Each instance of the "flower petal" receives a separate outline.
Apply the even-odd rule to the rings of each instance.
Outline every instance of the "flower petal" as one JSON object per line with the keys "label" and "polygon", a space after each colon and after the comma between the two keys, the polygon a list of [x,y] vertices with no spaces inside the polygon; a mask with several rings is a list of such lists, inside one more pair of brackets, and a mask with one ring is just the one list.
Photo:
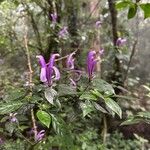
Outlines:
{"label": "flower petal", "polygon": [[60,78],[60,73],[57,67],[53,66],[54,73],[55,75],[53,76],[55,76],[54,80],[59,80]]}
{"label": "flower petal", "polygon": [[52,54],[50,58],[48,66],[46,71],[46,75],[48,83],[50,86],[52,83],[52,78],[53,72],[53,68],[55,61],[56,57],[61,56],[58,54]]}
{"label": "flower petal", "polygon": [[39,55],[35,57],[39,59],[39,62],[42,68],[46,67],[46,63],[44,57],[42,55]]}
{"label": "flower petal", "polygon": [[46,73],[46,68],[41,68],[40,78],[41,82],[47,82]]}
{"label": "flower petal", "polygon": [[71,70],[74,69],[74,60],[73,55],[75,55],[75,52],[74,52],[70,54],[67,59],[67,68]]}

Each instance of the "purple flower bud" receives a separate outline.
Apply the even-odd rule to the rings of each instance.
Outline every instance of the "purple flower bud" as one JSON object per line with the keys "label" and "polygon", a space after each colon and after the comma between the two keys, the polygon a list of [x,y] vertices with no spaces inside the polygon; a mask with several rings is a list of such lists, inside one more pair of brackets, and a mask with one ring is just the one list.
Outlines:
{"label": "purple flower bud", "polygon": [[99,52],[100,55],[103,55],[104,51],[104,49],[100,49]]}
{"label": "purple flower bud", "polygon": [[58,14],[54,13],[52,15],[51,13],[52,22],[55,24],[57,21],[57,15]]}
{"label": "purple flower bud", "polygon": [[89,79],[90,82],[93,77],[93,74],[97,61],[95,57],[96,57],[96,52],[94,50],[90,50],[92,51],[89,51],[87,58],[87,68]]}
{"label": "purple flower bud", "polygon": [[37,133],[36,137],[35,137],[37,142],[41,141],[44,137],[45,135],[45,130],[41,130],[41,131]]}
{"label": "purple flower bud", "polygon": [[12,114],[14,113],[10,113],[9,117],[10,115],[10,122],[16,123],[17,121],[18,123],[18,119],[16,117],[17,113]]}
{"label": "purple flower bud", "polygon": [[74,60],[73,55],[75,55],[75,52],[74,52],[70,54],[67,59],[67,63],[65,64],[67,64],[67,68],[71,70],[74,69]]}
{"label": "purple flower bud", "polygon": [[64,38],[68,33],[68,29],[67,31],[68,27],[64,26],[66,27],[64,27],[60,30],[58,34],[59,38]]}
{"label": "purple flower bud", "polygon": [[101,27],[102,22],[100,21],[96,21],[95,26],[96,24],[97,29],[99,27]]}
{"label": "purple flower bud", "polygon": [[124,38],[118,38],[116,42],[116,46],[120,47],[121,46],[122,46],[127,43],[125,42],[128,41]]}

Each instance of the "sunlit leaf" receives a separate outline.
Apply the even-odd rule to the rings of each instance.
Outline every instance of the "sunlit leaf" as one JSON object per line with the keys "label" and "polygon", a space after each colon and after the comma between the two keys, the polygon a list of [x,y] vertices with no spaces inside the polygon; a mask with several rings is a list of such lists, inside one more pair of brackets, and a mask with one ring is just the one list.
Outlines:
{"label": "sunlit leaf", "polygon": [[146,18],[150,17],[150,3],[145,3],[147,4],[140,4],[141,9],[144,11],[144,17],[146,20]]}
{"label": "sunlit leaf", "polygon": [[127,1],[120,1],[116,3],[116,9],[124,9],[130,5],[131,3],[131,1],[127,0],[129,1],[125,0]]}
{"label": "sunlit leaf", "polygon": [[47,112],[40,110],[36,113],[38,119],[39,119],[41,123],[42,123],[49,128],[51,121],[51,117]]}
{"label": "sunlit leaf", "polygon": [[110,98],[105,98],[105,104],[113,111],[117,114],[118,114],[119,117],[122,118],[122,111],[120,107],[115,101]]}
{"label": "sunlit leaf", "polygon": [[89,102],[91,101],[85,101],[85,103],[81,102],[80,105],[81,108],[83,113],[83,117],[84,117],[89,114],[89,113],[93,111],[93,105]]}
{"label": "sunlit leaf", "polygon": [[54,89],[50,88],[46,88],[45,93],[45,97],[49,103],[54,104],[53,99],[54,101],[54,99],[57,94],[57,93]]}

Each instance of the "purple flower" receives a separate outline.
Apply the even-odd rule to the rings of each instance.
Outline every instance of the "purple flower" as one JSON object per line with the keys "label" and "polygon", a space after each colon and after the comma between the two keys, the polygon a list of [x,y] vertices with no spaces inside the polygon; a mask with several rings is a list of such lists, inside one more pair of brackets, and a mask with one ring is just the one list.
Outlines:
{"label": "purple flower", "polygon": [[87,68],[89,79],[90,82],[93,77],[93,74],[96,64],[98,60],[96,58],[96,52],[94,50],[90,50],[92,51],[89,51],[87,58]]}
{"label": "purple flower", "polygon": [[96,21],[95,26],[96,24],[97,29],[99,27],[101,27],[102,22],[100,21]]}
{"label": "purple flower", "polygon": [[9,118],[10,122],[11,122],[15,123],[19,121],[18,120],[16,117],[17,113],[10,113],[9,117],[10,115],[10,120]]}
{"label": "purple flower", "polygon": [[104,49],[100,49],[99,52],[100,55],[103,55],[104,51]]}
{"label": "purple flower", "polygon": [[38,142],[42,140],[45,135],[45,130],[41,130],[40,132],[37,132],[37,134],[35,138],[36,142]]}
{"label": "purple flower", "polygon": [[52,84],[53,80],[59,80],[60,78],[60,73],[57,67],[54,66],[55,60],[57,56],[58,58],[59,54],[52,54],[51,56],[48,64],[46,64],[44,57],[42,55],[36,56],[39,60],[39,62],[41,66],[40,80],[45,83],[49,85],[50,87]]}
{"label": "purple flower", "polygon": [[58,14],[55,13],[51,14],[52,22],[53,23],[55,24],[57,21],[57,15]]}
{"label": "purple flower", "polygon": [[0,138],[0,145],[5,143],[4,142],[2,139],[2,138]]}
{"label": "purple flower", "polygon": [[66,62],[67,66],[67,69],[71,70],[74,69],[74,60],[73,55],[75,55],[75,52],[71,53],[67,58],[67,64]]}
{"label": "purple flower", "polygon": [[59,38],[64,38],[68,33],[68,29],[67,31],[68,27],[64,26],[66,27],[64,27],[60,30],[58,34],[59,36]]}
{"label": "purple flower", "polygon": [[116,46],[119,46],[117,47],[122,46],[127,43],[125,42],[128,41],[124,38],[118,38],[116,42]]}

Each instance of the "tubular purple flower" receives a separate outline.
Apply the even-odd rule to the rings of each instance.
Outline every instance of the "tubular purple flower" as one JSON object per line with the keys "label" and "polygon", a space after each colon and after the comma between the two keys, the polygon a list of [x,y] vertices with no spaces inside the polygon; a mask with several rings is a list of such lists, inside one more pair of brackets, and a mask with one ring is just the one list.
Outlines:
{"label": "tubular purple flower", "polygon": [[101,26],[102,22],[100,21],[96,21],[95,25],[96,25],[97,28]]}
{"label": "tubular purple flower", "polygon": [[[60,54],[52,54],[50,58],[49,62],[47,65],[46,63],[43,56],[39,55],[40,56],[36,56],[39,60],[39,62],[41,66],[40,80],[45,83],[49,85],[50,86],[52,85],[52,81],[55,80],[59,80],[60,78],[60,73],[58,69],[58,67],[57,69],[54,65],[56,57],[60,56],[58,55]],[[55,77],[53,80],[54,75]]]}
{"label": "tubular purple flower", "polygon": [[41,130],[41,131],[37,133],[36,138],[36,140],[37,142],[42,140],[45,135],[45,130]]}
{"label": "tubular purple flower", "polygon": [[93,74],[97,61],[95,57],[96,53],[93,49],[92,51],[89,51],[87,58],[87,68],[89,79],[90,82],[93,76]]}
{"label": "tubular purple flower", "polygon": [[117,47],[122,46],[125,44],[126,44],[126,39],[124,38],[118,38],[116,42],[116,46],[119,46]]}
{"label": "tubular purple flower", "polygon": [[45,60],[43,56],[42,55],[39,55],[35,57],[39,59],[39,64],[40,62],[41,67],[40,80],[43,82],[47,82],[46,72],[46,68],[47,68]]}
{"label": "tubular purple flower", "polygon": [[[53,71],[54,67],[53,69],[54,66],[54,63],[57,56],[58,58],[59,54],[52,54],[49,61],[49,65],[48,65],[46,74],[47,76],[48,84],[51,85],[52,83]],[[57,69],[58,72],[57,73],[60,71]]]}
{"label": "tubular purple flower", "polygon": [[74,60],[73,55],[75,55],[75,52],[74,52],[70,54],[67,59],[67,63],[65,64],[67,64],[67,68],[71,70],[74,69]]}
{"label": "tubular purple flower", "polygon": [[59,36],[59,38],[64,38],[68,33],[68,29],[67,31],[68,27],[64,26],[66,27],[64,27],[60,30],[58,34]]}

